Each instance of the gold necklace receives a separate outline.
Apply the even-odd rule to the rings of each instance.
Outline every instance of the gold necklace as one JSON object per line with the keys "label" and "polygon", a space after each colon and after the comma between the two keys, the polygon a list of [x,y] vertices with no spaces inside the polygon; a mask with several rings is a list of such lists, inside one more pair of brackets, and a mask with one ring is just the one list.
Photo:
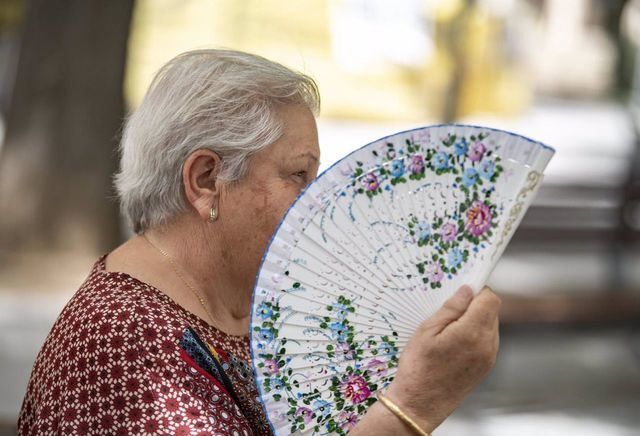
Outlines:
{"label": "gold necklace", "polygon": [[176,274],[181,280],[192,292],[197,298],[203,308],[207,314],[211,322],[212,327],[214,324],[214,319],[207,307],[202,297],[198,291],[192,286],[188,282],[182,275],[179,271],[176,265],[170,256],[166,252],[156,245],[147,237],[146,233],[143,233],[143,237],[147,242],[164,256],[169,262],[173,270]]}

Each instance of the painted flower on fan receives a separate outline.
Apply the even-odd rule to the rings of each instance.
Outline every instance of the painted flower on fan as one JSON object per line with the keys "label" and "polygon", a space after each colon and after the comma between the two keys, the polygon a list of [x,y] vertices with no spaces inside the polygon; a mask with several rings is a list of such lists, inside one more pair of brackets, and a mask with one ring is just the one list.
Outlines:
{"label": "painted flower on fan", "polygon": [[448,242],[454,241],[457,235],[457,227],[456,223],[452,222],[448,222],[443,225],[440,232],[442,237],[443,241]]}
{"label": "painted flower on fan", "polygon": [[463,183],[466,187],[470,187],[474,185],[478,180],[478,173],[476,169],[474,168],[467,168],[464,173],[462,179]]}
{"label": "painted flower on fan", "polygon": [[310,409],[306,407],[298,407],[294,415],[297,419],[297,417],[302,417],[304,424],[309,424],[311,421],[313,417],[313,411]]}
{"label": "painted flower on fan", "polygon": [[419,174],[423,172],[424,170],[424,160],[423,156],[419,154],[414,154],[411,158],[410,162],[408,166],[408,170],[413,174]]}
{"label": "painted flower on fan", "polygon": [[350,312],[349,313],[349,308],[345,305],[340,303],[336,303],[331,306],[333,314],[341,321],[344,321]]}
{"label": "painted flower on fan", "polygon": [[421,221],[418,225],[418,240],[421,244],[422,243],[426,242],[429,237],[431,236],[432,232],[431,225],[426,221]]}
{"label": "painted flower on fan", "polygon": [[388,149],[387,154],[386,152],[386,157],[390,160],[395,159],[396,155],[396,151],[393,149]]}
{"label": "painted flower on fan", "polygon": [[353,359],[354,355],[354,351],[348,343],[344,342],[340,343],[338,343],[336,347],[336,354],[346,360],[348,360]]}
{"label": "painted flower on fan", "polygon": [[379,183],[378,179],[375,174],[371,173],[367,173],[362,179],[363,187],[364,185],[365,190],[370,192],[378,189],[380,184]]}
{"label": "painted flower on fan", "polygon": [[491,179],[495,172],[496,168],[495,164],[496,163],[491,160],[484,160],[480,165],[478,172],[482,178],[486,179],[487,180],[491,180]]}
{"label": "painted flower on fan", "polygon": [[389,343],[384,341],[380,347],[380,352],[381,354],[389,357],[392,358],[397,355],[397,348],[396,348]]}
{"label": "painted flower on fan", "polygon": [[412,139],[414,143],[418,143],[427,144],[430,140],[431,134],[428,130],[424,129],[422,129],[413,135],[412,134]]}
{"label": "painted flower on fan", "polygon": [[428,275],[427,276],[430,282],[434,283],[438,283],[442,281],[444,277],[444,273],[443,272],[440,264],[438,263],[434,263],[429,267],[428,271]]}
{"label": "painted flower on fan", "polygon": [[476,237],[480,236],[491,228],[492,215],[490,206],[477,199],[467,211],[467,217],[466,230],[472,235]]}
{"label": "painted flower on fan", "polygon": [[347,329],[345,325],[341,322],[334,322],[329,325],[329,326],[331,330],[331,335],[334,340],[342,341],[346,340]]}
{"label": "painted flower on fan", "polygon": [[471,145],[469,153],[469,159],[474,162],[476,162],[480,161],[483,157],[486,151],[486,146],[481,142],[476,142]]}
{"label": "painted flower on fan", "polygon": [[342,430],[348,431],[354,428],[358,422],[358,415],[353,412],[348,412],[343,410],[338,416],[337,419],[339,426]]}
{"label": "painted flower on fan", "polygon": [[261,340],[269,342],[274,339],[274,334],[272,330],[273,329],[265,328],[260,328],[259,333],[258,335]]}
{"label": "painted flower on fan", "polygon": [[457,268],[462,262],[464,260],[462,251],[458,248],[453,248],[455,249],[450,250],[447,257],[449,267],[453,268]]}
{"label": "painted flower on fan", "polygon": [[384,376],[387,372],[387,368],[386,364],[382,361],[376,358],[374,358],[368,362],[367,366],[366,366],[369,371],[379,376]]}
{"label": "painted flower on fan", "polygon": [[279,377],[275,377],[270,379],[270,384],[272,389],[278,391],[282,390],[285,386],[285,385],[284,381],[280,378]]}
{"label": "painted flower on fan", "polygon": [[264,366],[268,373],[272,375],[280,373],[279,372],[279,367],[277,361],[273,359],[268,359],[264,361]]}
{"label": "painted flower on fan", "polygon": [[396,159],[391,162],[390,168],[390,172],[393,177],[398,178],[396,177],[401,177],[404,173],[405,170],[404,165],[404,161],[401,159]]}
{"label": "painted flower on fan", "polygon": [[343,396],[353,404],[358,404],[366,400],[371,394],[366,382],[362,376],[355,374],[350,374],[340,383],[340,390]]}
{"label": "painted flower on fan", "polygon": [[455,149],[455,153],[457,156],[461,156],[466,155],[467,152],[469,147],[466,138],[462,138],[461,140],[456,143],[454,147]]}
{"label": "painted flower on fan", "polygon": [[328,416],[331,412],[331,405],[328,401],[320,399],[316,399],[312,404],[313,409],[319,414],[324,417]]}
{"label": "painted flower on fan", "polygon": [[438,170],[447,169],[449,164],[449,155],[445,152],[441,151],[437,153],[436,153],[434,157],[433,156],[433,161],[435,169]]}
{"label": "painted flower on fan", "polygon": [[262,319],[266,319],[270,318],[273,313],[273,310],[271,306],[263,302],[258,306],[257,310],[258,314]]}

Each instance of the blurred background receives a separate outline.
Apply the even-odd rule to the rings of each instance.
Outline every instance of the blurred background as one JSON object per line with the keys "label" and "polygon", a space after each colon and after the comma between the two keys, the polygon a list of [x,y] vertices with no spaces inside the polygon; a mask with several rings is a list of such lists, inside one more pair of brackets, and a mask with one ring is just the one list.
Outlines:
{"label": "blurred background", "polygon": [[323,169],[352,149],[393,132],[423,125],[455,121],[508,129],[544,142],[557,149],[540,192],[489,282],[503,298],[501,350],[495,371],[434,435],[488,436],[515,435],[640,435],[640,29],[640,0],[156,0],[116,1],[86,0],[0,0],[0,434],[12,434],[35,356],[62,307],[80,285],[98,256],[120,244],[132,234],[120,219],[110,179],[118,163],[115,151],[123,118],[139,103],[156,69],[181,51],[206,47],[226,47],[253,52],[309,74],[317,80],[324,100],[319,125]]}

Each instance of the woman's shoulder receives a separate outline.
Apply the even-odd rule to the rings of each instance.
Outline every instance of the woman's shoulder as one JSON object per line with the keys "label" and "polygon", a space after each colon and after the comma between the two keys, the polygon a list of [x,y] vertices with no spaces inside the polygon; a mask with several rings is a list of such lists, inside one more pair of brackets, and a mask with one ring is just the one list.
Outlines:
{"label": "woman's shoulder", "polygon": [[109,340],[143,334],[145,327],[153,327],[166,337],[174,331],[181,331],[189,322],[181,311],[164,298],[158,291],[126,274],[122,273],[106,271],[104,267],[105,254],[93,266],[88,276],[61,312],[50,333],[47,342],[72,342],[77,345],[86,339]]}
{"label": "woman's shoulder", "polygon": [[[53,368],[51,372],[56,373],[58,369],[68,366],[70,371],[87,366],[97,367],[119,365],[125,362],[143,364],[147,355],[152,354],[158,355],[158,349],[176,348],[184,330],[190,325],[190,320],[160,292],[124,273],[107,271],[104,267],[105,254],[96,261],[84,282],[63,309],[47,337],[34,366],[34,374],[41,368]],[[66,376],[64,371],[59,376]]]}
{"label": "woman's shoulder", "polygon": [[[70,371],[87,366],[99,367],[106,366],[136,365],[142,367],[162,368],[166,366],[175,366],[179,360],[180,346],[188,329],[194,331],[207,343],[230,353],[248,362],[248,337],[229,336],[211,326],[179,305],[168,296],[156,288],[126,273],[105,270],[105,259],[107,255],[103,255],[95,263],[86,279],[64,308],[52,328],[43,345],[35,363],[33,373],[38,376],[57,373],[60,367],[68,366]],[[68,374],[64,371],[58,375],[63,377]]]}

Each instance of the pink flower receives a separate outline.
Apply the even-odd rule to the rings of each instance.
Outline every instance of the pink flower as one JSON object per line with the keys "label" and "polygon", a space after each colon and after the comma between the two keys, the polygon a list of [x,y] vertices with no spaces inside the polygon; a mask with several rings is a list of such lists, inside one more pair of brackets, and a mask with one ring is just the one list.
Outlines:
{"label": "pink flower", "polygon": [[444,277],[444,274],[439,263],[435,263],[430,266],[430,267],[428,271],[428,279],[433,283],[437,283],[442,281]]}
{"label": "pink flower", "polygon": [[359,404],[368,398],[371,394],[366,382],[362,376],[352,374],[342,381],[340,388],[343,396],[347,399],[351,401],[352,404]]}
{"label": "pink flower", "polygon": [[430,133],[427,129],[422,129],[417,132],[417,133],[412,135],[411,137],[414,144],[421,143],[425,144],[429,142],[430,140]]}
{"label": "pink flower", "polygon": [[385,363],[380,360],[376,358],[374,358],[366,365],[369,370],[377,375],[382,376],[386,375],[387,371],[387,367]]}
{"label": "pink flower", "polygon": [[483,143],[479,142],[476,142],[470,146],[469,157],[471,161],[476,162],[481,160],[484,155],[486,151],[486,147]]}
{"label": "pink flower", "polygon": [[457,232],[457,227],[455,223],[451,222],[450,222],[443,225],[441,230],[441,234],[443,241],[448,242],[452,241],[456,238]]}
{"label": "pink flower", "polygon": [[337,355],[342,357],[343,359],[348,360],[353,358],[354,356],[354,352],[349,344],[345,342],[341,343],[338,343],[336,347],[336,351]]}
{"label": "pink flower", "polygon": [[338,415],[337,419],[339,423],[340,428],[344,430],[348,431],[354,428],[358,421],[358,414],[351,412],[343,411]]}
{"label": "pink flower", "polygon": [[467,212],[467,220],[466,228],[472,235],[477,237],[489,230],[491,226],[492,216],[490,207],[482,201],[477,200],[472,205]]}
{"label": "pink flower", "polygon": [[305,424],[309,424],[312,420],[313,414],[312,410],[306,407],[300,407],[296,410],[295,414],[295,418],[300,416],[302,417]]}
{"label": "pink flower", "polygon": [[419,174],[423,172],[424,170],[424,160],[423,156],[419,154],[416,154],[411,157],[411,160],[408,166],[409,171],[414,174]]}
{"label": "pink flower", "polygon": [[271,359],[267,359],[269,360],[265,360],[265,368],[271,375],[279,373],[279,369],[278,364],[275,360]]}
{"label": "pink flower", "polygon": [[362,182],[366,191],[373,191],[377,190],[379,186],[379,182],[376,176],[372,173],[368,173],[363,177]]}

